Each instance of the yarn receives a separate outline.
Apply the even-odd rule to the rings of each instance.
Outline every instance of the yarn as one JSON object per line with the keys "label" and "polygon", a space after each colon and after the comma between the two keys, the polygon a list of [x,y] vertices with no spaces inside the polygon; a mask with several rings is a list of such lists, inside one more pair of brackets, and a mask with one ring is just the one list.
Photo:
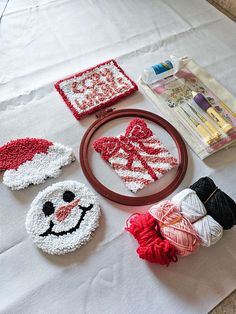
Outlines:
{"label": "yarn", "polygon": [[198,237],[196,232],[192,226],[189,220],[181,215],[179,207],[171,201],[165,200],[153,206],[149,209],[149,213],[157,220],[160,228],[160,232],[164,238],[168,240],[172,244],[174,245],[176,250],[179,255],[183,256],[187,256],[193,252],[199,247],[200,241]]}
{"label": "yarn", "polygon": [[189,255],[196,250],[200,245],[208,247],[216,243],[223,236],[223,229],[230,229],[236,222],[236,202],[217,187],[212,179],[205,177],[200,179],[188,188],[180,192],[173,197],[171,201],[167,200],[161,202],[151,207],[147,213],[143,214],[134,214],[129,218],[125,229],[133,235],[139,244],[137,251],[139,257],[153,263],[158,263],[162,265],[169,265],[170,262],[176,262],[177,258],[176,254],[183,256]]}
{"label": "yarn", "polygon": [[125,230],[131,233],[138,242],[139,246],[137,250],[139,257],[152,263],[157,263],[161,265],[168,265],[172,262],[177,262],[177,259],[175,247],[166,239],[161,236],[157,220],[153,217],[148,213],[142,214],[134,214],[127,220],[127,224]]}
{"label": "yarn", "polygon": [[156,76],[157,75],[170,70],[171,69],[173,69],[173,65],[171,61],[169,60],[164,61],[166,62],[162,62],[158,64],[153,65],[152,67],[155,72]]}
{"label": "yarn", "polygon": [[194,190],[203,204],[204,204],[208,214],[213,217],[215,221],[216,221],[225,229],[229,229],[233,227],[236,223],[236,205],[235,201],[222,191],[216,186],[213,180],[208,177],[203,177],[196,182],[190,186],[190,189]]}
{"label": "yarn", "polygon": [[176,203],[180,207],[181,213],[186,218],[191,222],[193,227],[196,231],[198,235],[201,240],[201,245],[208,247],[214,244],[221,238],[223,234],[223,230],[222,226],[211,217],[212,216],[207,215],[207,212],[203,204],[200,200],[195,191],[187,188],[183,190],[177,194],[172,198],[172,202]]}

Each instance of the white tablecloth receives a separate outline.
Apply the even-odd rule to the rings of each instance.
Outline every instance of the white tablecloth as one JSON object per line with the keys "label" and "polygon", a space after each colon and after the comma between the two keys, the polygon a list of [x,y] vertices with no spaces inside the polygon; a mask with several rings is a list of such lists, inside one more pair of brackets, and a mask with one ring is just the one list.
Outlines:
{"label": "white tablecloth", "polygon": [[[179,56],[189,55],[203,66],[231,92],[236,96],[236,25],[206,2],[193,0],[140,1],[136,0],[110,1],[43,0],[39,1],[16,0],[10,1],[0,26],[0,145],[13,138],[26,137],[38,137],[50,139],[73,147],[77,156],[81,138],[85,130],[95,119],[94,114],[78,123],[52,86],[56,80],[114,57],[121,66],[136,81],[143,68],[166,58],[171,54]],[[89,184],[84,176],[78,161],[64,168],[62,176],[56,179],[48,179],[44,184],[30,187],[22,191],[13,192],[1,183],[0,190],[0,313],[41,313],[45,314],[62,313],[101,313],[105,314],[136,313],[205,313],[230,293],[236,286],[236,248],[235,244],[236,228],[226,231],[222,240],[210,248],[201,248],[197,253],[185,258],[167,268],[149,264],[139,259],[135,252],[137,244],[131,236],[123,231],[125,221],[131,212],[144,209],[124,207],[99,196],[103,213],[100,226],[91,242],[74,253],[63,256],[48,256],[36,248],[25,231],[24,221],[31,202],[39,191],[59,180],[73,179]],[[179,189],[184,188],[202,176],[210,175],[220,187],[235,199],[236,147],[220,152],[202,162],[190,150],[188,171]],[[117,104],[116,108],[141,108],[159,113],[139,92]],[[0,1],[1,9],[6,1]]]}

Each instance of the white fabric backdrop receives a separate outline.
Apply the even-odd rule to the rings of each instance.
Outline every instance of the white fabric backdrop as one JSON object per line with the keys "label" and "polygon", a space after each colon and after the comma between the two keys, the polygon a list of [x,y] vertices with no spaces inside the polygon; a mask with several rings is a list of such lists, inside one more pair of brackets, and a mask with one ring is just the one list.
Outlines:
{"label": "white fabric backdrop", "polygon": [[[29,136],[47,138],[73,147],[77,156],[81,136],[95,118],[94,114],[78,123],[54,89],[53,84],[56,80],[113,57],[135,81],[143,68],[166,58],[171,54],[179,56],[190,55],[236,96],[236,25],[204,1],[185,0],[147,1],[136,0],[110,1],[43,0],[39,1],[16,0],[10,1],[0,27],[0,145],[13,138]],[[38,250],[27,236],[24,225],[25,217],[31,202],[38,192],[53,183],[61,180],[74,179],[88,184],[77,161],[64,169],[61,178],[47,180],[45,184],[30,187],[23,191],[13,192],[1,184],[0,189],[0,313],[41,313],[48,314],[59,313],[115,313],[205,313],[236,288],[236,250],[235,243],[236,227],[226,232],[222,240],[213,247],[206,249],[202,248],[195,254],[186,258],[180,258],[179,262],[167,268],[149,264],[139,260],[135,252],[137,244],[131,236],[123,231],[125,221],[130,213],[142,209],[123,206],[110,202],[99,195],[103,212],[100,226],[91,242],[76,252],[63,256],[49,256]],[[188,171],[179,189],[184,188],[201,176],[210,175],[222,189],[235,198],[236,147],[218,153],[202,163],[190,150]],[[157,110],[139,93],[118,103],[117,108],[143,108],[157,113]],[[5,1],[0,1],[1,8]]]}

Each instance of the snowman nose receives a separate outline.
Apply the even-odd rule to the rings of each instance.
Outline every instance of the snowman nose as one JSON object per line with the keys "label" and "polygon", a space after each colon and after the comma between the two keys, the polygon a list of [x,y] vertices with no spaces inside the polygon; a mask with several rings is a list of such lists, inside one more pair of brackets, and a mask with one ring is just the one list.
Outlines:
{"label": "snowman nose", "polygon": [[57,221],[61,222],[61,221],[65,220],[70,213],[73,208],[79,204],[80,200],[81,199],[77,199],[71,202],[67,205],[62,206],[57,209],[56,208],[55,216],[57,220]]}

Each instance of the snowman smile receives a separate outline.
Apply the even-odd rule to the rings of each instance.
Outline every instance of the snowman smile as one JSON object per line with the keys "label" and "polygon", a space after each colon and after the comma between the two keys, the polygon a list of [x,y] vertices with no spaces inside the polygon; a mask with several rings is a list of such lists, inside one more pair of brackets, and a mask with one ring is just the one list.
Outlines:
{"label": "snowman smile", "polygon": [[72,233],[77,230],[80,226],[80,225],[84,218],[87,212],[93,208],[93,206],[91,203],[88,207],[84,207],[80,205],[79,206],[79,207],[82,211],[82,213],[78,222],[74,227],[66,231],[56,232],[52,230],[54,226],[53,220],[52,222],[51,220],[50,225],[48,229],[43,233],[38,236],[44,237],[50,235],[63,236],[69,233]]}

